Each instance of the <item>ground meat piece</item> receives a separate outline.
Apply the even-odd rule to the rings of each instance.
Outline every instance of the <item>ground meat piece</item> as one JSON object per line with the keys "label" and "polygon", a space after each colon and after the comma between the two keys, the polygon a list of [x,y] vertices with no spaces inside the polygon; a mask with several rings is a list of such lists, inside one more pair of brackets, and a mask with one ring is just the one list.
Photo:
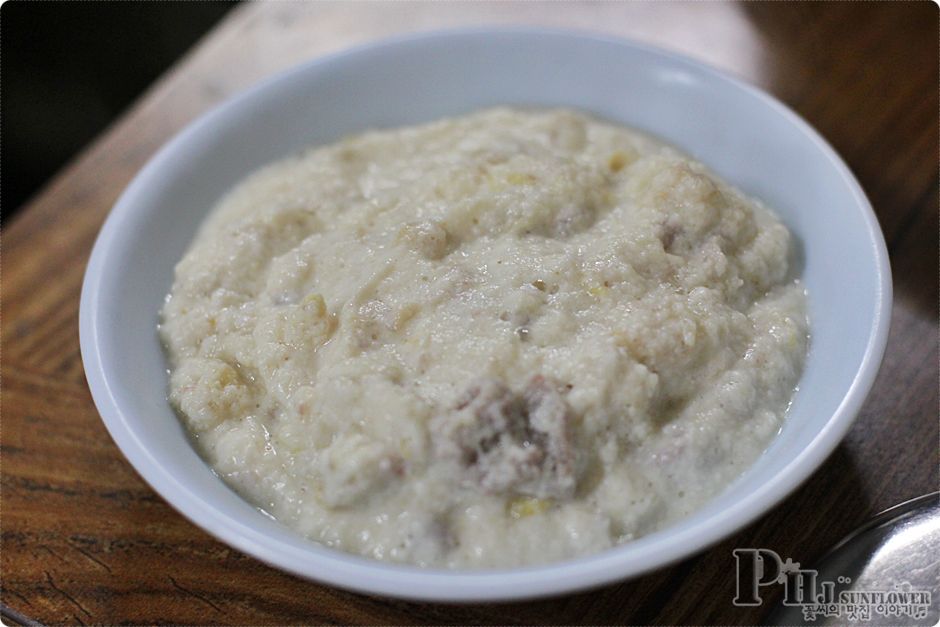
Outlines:
{"label": "ground meat piece", "polygon": [[473,382],[457,401],[453,410],[441,414],[432,419],[431,428],[436,452],[439,456],[456,461],[463,470],[467,483],[492,493],[513,493],[538,497],[564,499],[573,496],[577,483],[576,450],[573,443],[571,410],[555,382],[535,375],[521,392],[515,393],[501,381],[491,378],[482,378]]}
{"label": "ground meat piece", "polygon": [[546,457],[544,465],[553,482],[553,490],[560,492],[573,493],[575,487],[575,457],[576,451],[573,444],[571,430],[572,414],[571,409],[561,392],[557,383],[538,374],[531,379],[523,392],[528,418],[530,432],[537,434]]}

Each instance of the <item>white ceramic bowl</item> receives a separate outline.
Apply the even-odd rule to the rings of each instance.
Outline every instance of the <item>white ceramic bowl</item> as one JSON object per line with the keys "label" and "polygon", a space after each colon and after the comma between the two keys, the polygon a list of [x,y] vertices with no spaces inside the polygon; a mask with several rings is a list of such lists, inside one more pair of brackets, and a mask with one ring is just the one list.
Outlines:
{"label": "white ceramic bowl", "polygon": [[[201,117],[164,147],[142,170],[116,204],[101,231],[87,269],[81,300],[81,348],[90,389],[111,436],[142,477],[183,515],[224,542],[263,561],[303,577],[369,593],[434,600],[497,600],[561,593],[637,575],[692,554],[734,532],[772,507],[810,476],[844,436],[874,380],[887,340],[891,299],[890,271],[883,237],[869,203],[848,169],[821,137],[792,112],[768,95],[695,61],[633,43],[598,36],[528,29],[447,32],[414,36],[370,45],[303,65],[269,80]],[[155,330],[157,313],[170,286],[174,267],[208,210],[228,187],[257,167],[302,148],[365,129],[418,123],[498,104],[559,105],[579,108],[650,132],[688,151],[733,183],[771,205],[800,239],[804,264],[802,275],[810,295],[812,343],[798,393],[781,432],[753,468],[700,511],[668,528],[606,552],[552,565],[504,570],[452,572],[386,564],[330,550],[302,538],[255,509],[223,484],[198,456],[166,400],[166,365]]]}

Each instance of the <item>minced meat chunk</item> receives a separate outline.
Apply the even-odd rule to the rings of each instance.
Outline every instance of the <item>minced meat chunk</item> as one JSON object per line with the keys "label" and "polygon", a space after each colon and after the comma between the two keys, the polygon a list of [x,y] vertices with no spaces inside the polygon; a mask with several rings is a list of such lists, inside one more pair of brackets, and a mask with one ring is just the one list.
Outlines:
{"label": "minced meat chunk", "polygon": [[521,392],[514,392],[502,381],[488,377],[475,380],[458,399],[453,409],[435,417],[430,425],[437,455],[455,460],[465,473],[466,482],[490,493],[513,493],[538,497],[564,499],[573,496],[577,483],[576,468],[576,452],[573,442],[571,409],[555,382],[539,375],[533,377]]}

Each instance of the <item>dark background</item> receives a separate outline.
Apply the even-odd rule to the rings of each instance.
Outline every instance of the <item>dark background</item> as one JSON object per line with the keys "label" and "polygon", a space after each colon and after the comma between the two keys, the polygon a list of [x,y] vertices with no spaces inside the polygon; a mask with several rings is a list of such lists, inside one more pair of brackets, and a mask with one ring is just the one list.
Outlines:
{"label": "dark background", "polygon": [[0,8],[0,71],[3,80],[0,89],[0,176],[0,206],[7,219],[57,171],[134,101],[148,86],[236,4],[228,1],[58,1],[12,0]]}

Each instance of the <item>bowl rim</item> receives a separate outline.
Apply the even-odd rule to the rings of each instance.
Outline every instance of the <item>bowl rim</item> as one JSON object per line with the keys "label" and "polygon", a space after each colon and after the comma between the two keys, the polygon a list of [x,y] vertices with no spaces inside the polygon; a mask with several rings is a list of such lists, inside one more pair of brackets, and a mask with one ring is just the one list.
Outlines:
{"label": "bowl rim", "polygon": [[[111,437],[137,472],[163,499],[186,518],[221,541],[272,566],[301,577],[353,591],[407,599],[444,602],[503,601],[535,598],[587,589],[647,573],[699,552],[742,529],[788,496],[816,470],[842,440],[862,406],[878,372],[888,338],[892,301],[891,272],[886,245],[875,213],[858,181],[828,142],[799,115],[771,95],[723,71],[684,55],[628,39],[590,31],[526,26],[483,26],[409,33],[366,43],[295,65],[257,83],[196,117],[159,149],[140,170],[112,207],[97,237],[86,269],[81,292],[79,329],[82,360],[93,400]],[[813,440],[769,482],[698,525],[672,533],[669,541],[645,545],[639,554],[625,555],[623,545],[590,555],[544,565],[498,570],[458,571],[391,564],[326,549],[326,554],[300,555],[288,545],[213,507],[168,473],[139,436],[117,400],[99,346],[100,333],[107,325],[98,311],[104,264],[108,251],[120,237],[123,218],[134,213],[135,200],[145,182],[157,176],[175,151],[218,114],[311,70],[355,56],[374,53],[389,47],[416,45],[454,38],[496,35],[521,37],[587,40],[659,56],[724,88],[741,90],[785,118],[834,165],[861,212],[876,262],[878,288],[874,318],[861,364],[839,406]]]}

